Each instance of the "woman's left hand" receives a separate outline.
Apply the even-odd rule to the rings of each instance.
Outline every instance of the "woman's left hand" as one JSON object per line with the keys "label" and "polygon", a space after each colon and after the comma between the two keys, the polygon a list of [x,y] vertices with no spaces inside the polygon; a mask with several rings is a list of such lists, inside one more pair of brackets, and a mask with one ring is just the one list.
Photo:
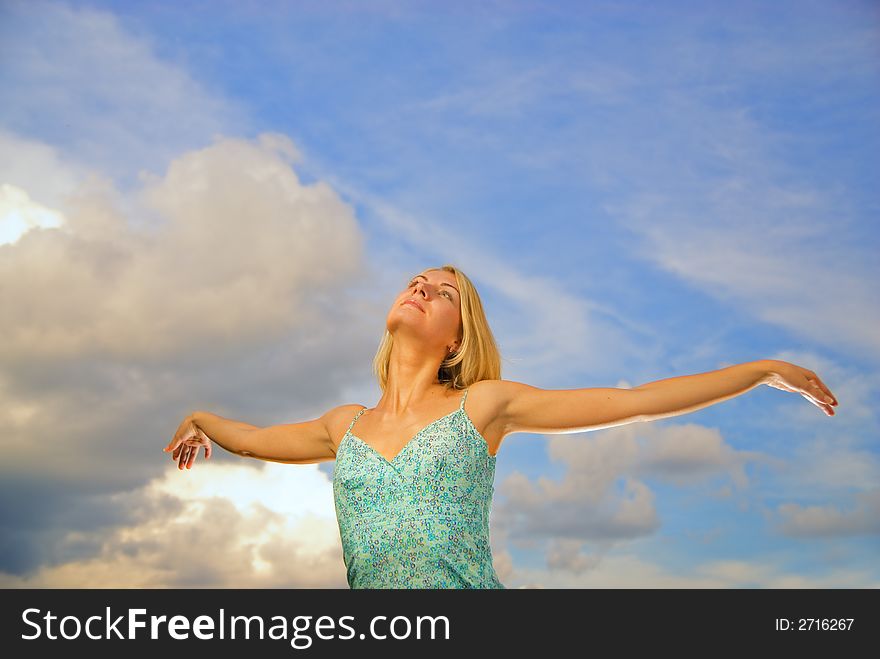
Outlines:
{"label": "woman's left hand", "polygon": [[765,383],[772,387],[786,391],[802,394],[808,401],[816,405],[830,416],[835,415],[833,407],[838,405],[837,399],[815,372],[785,361],[777,360],[769,360],[768,375]]}

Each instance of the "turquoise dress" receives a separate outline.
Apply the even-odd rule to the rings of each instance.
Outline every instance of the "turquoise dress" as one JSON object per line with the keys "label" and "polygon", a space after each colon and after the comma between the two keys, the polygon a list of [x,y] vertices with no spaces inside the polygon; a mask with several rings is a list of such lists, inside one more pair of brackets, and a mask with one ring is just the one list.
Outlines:
{"label": "turquoise dress", "polygon": [[334,498],[349,586],[354,588],[505,588],[494,571],[489,541],[489,516],[492,499],[496,457],[489,454],[487,442],[477,430],[464,409],[466,389],[457,410],[427,425],[415,435],[391,461],[353,434],[351,429],[366,407],[355,416],[338,447],[333,477]]}

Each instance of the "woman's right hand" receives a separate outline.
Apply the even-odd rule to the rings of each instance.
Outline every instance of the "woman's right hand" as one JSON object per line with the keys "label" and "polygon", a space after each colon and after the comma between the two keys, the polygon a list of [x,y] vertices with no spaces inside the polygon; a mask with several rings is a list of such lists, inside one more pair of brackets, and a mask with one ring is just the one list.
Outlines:
{"label": "woman's right hand", "polygon": [[172,459],[178,462],[178,469],[191,469],[200,448],[204,446],[206,459],[210,458],[212,451],[212,443],[209,437],[194,423],[193,419],[190,415],[179,426],[172,440],[162,451],[172,453]]}

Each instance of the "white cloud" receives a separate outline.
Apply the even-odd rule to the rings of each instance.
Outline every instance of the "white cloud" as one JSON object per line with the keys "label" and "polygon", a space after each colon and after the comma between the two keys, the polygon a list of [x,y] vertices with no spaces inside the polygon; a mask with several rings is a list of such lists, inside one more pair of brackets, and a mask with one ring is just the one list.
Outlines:
{"label": "white cloud", "polygon": [[[846,228],[858,220],[839,190],[823,189],[792,180],[795,173],[771,156],[775,135],[740,108],[716,109],[693,97],[677,94],[656,120],[664,126],[664,137],[641,162],[627,165],[638,185],[625,200],[608,202],[604,208],[637,238],[633,242],[634,253],[724,302],[731,302],[758,318],[814,342],[876,356],[880,355],[880,342],[873,328],[880,324],[880,306],[875,286],[870,285],[878,276],[870,245],[856,241]],[[699,173],[705,168],[719,172],[711,176]],[[690,161],[681,164],[682,153],[690,154]]]}
{"label": "white cloud", "polygon": [[880,489],[876,488],[855,494],[855,506],[849,510],[842,510],[832,505],[805,506],[792,503],[781,504],[778,508],[778,526],[780,531],[788,536],[807,537],[834,537],[871,534],[880,534]]}
{"label": "white cloud", "polygon": [[8,184],[20,190],[34,202],[54,209],[61,208],[69,194],[82,185],[88,174],[87,168],[80,162],[72,161],[69,154],[62,154],[54,147],[37,140],[26,139],[0,128],[0,184]]}
{"label": "white cloud", "polygon": [[586,554],[581,551],[582,543],[575,540],[558,538],[551,541],[546,555],[547,565],[551,570],[558,570],[567,571],[577,575],[598,566],[601,560],[599,556]]}
{"label": "white cloud", "polygon": [[[716,430],[689,424],[665,427],[652,424],[627,424],[586,436],[554,435],[546,441],[550,459],[564,464],[565,472],[560,481],[541,476],[533,481],[515,471],[500,483],[497,489],[502,498],[497,505],[494,524],[498,532],[514,541],[532,545],[541,540],[559,541],[564,539],[605,543],[628,540],[651,534],[661,526],[654,504],[654,495],[647,485],[637,478],[658,478],[678,485],[697,484],[710,477],[727,476],[739,489],[749,485],[743,468],[746,463],[767,459],[760,453],[735,450],[725,443]],[[571,546],[564,552],[557,546],[548,553],[548,560],[558,562],[571,555]]]}
{"label": "white cloud", "polygon": [[726,443],[718,430],[690,423],[674,426],[652,428],[652,435],[645,439],[639,459],[638,473],[658,477],[679,485],[696,482],[721,472],[727,472],[734,483],[741,488],[749,483],[743,467],[747,462],[765,460],[765,455],[755,452],[736,450]]}
{"label": "white cloud", "polygon": [[34,202],[25,191],[10,184],[0,184],[0,245],[16,242],[25,233],[35,228],[56,228],[60,226],[63,220],[60,213]]}
{"label": "white cloud", "polygon": [[792,457],[786,460],[786,469],[778,475],[777,486],[784,489],[788,492],[811,498],[821,489],[825,491],[838,491],[854,488],[862,490],[870,489],[880,482],[880,460],[875,450],[859,445],[864,442],[864,437],[852,436],[842,433],[830,433],[828,437],[803,440],[794,448]]}
{"label": "white cloud", "polygon": [[[285,135],[265,134],[253,141],[221,139],[207,148],[179,155],[163,175],[144,175],[140,194],[120,193],[109,181],[95,176],[66,179],[73,187],[59,196],[60,227],[29,231],[0,250],[0,343],[0,445],[8,459],[2,487],[15,490],[14,479],[31,475],[30,484],[43,483],[45,502],[57,495],[57,483],[68,483],[66,502],[93,488],[128,489],[153,476],[159,467],[153,460],[185,414],[200,408],[261,425],[316,417],[339,401],[340,388],[359,393],[370,380],[369,361],[381,335],[385,313],[365,272],[362,233],[353,211],[325,182],[302,183],[291,165],[300,155]],[[32,142],[6,140],[28,159],[52,164],[51,151]],[[12,186],[17,202],[43,206]],[[58,162],[58,171],[77,171]],[[18,152],[3,153],[13,161]]]}
{"label": "white cloud", "polygon": [[189,470],[177,470],[175,461],[168,459],[166,454],[167,470],[163,476],[152,481],[146,490],[149,495],[165,495],[179,498],[185,502],[217,497],[229,500],[240,513],[245,513],[255,505],[262,505],[292,521],[299,515],[333,518],[333,495],[326,475],[318,469],[318,465],[292,465],[258,462],[259,468],[235,464],[217,464],[207,460],[195,465]]}
{"label": "white cloud", "polygon": [[[143,32],[137,33],[111,12],[89,7],[73,7],[63,3],[33,2],[6,5],[2,25],[3,58],[16,63],[4,72],[5,93],[14,103],[5,103],[0,113],[0,121],[15,133],[43,138],[96,169],[120,177],[134,175],[141,168],[156,169],[176,154],[206,142],[212,135],[234,126],[240,131],[249,125],[242,108],[195,80],[181,65],[159,55],[156,45]],[[35,188],[23,186],[42,200]]]}
{"label": "white cloud", "polygon": [[332,173],[321,171],[319,175],[348,198],[366,207],[380,219],[395,244],[402,244],[399,252],[393,252],[394,245],[384,247],[388,252],[375,254],[377,260],[397,264],[412,263],[409,269],[422,269],[426,257],[439,262],[450,261],[463,269],[480,289],[485,304],[495,293],[503,298],[504,305],[494,305],[486,311],[503,356],[503,378],[537,383],[557,381],[574,372],[610,370],[619,366],[619,355],[636,353],[639,349],[636,340],[619,330],[622,326],[641,336],[651,331],[647,327],[639,326],[607,305],[569,293],[565,285],[548,277],[528,275],[510,265],[509,259],[498,257],[470,237],[465,229],[451,236],[445,224],[422,213],[413,215],[388,202],[338,179]]}
{"label": "white cloud", "polygon": [[[290,465],[266,464],[261,471],[245,466],[202,464],[181,473],[169,462],[168,472],[138,491],[113,496],[132,509],[132,523],[114,528],[100,536],[100,549],[83,558],[40,567],[35,573],[24,576],[0,573],[0,587],[15,588],[163,588],[167,587],[278,588],[348,588],[329,478],[314,465]],[[75,545],[83,540],[81,532],[72,531],[59,541],[63,545]]]}
{"label": "white cloud", "polygon": [[114,202],[117,195],[108,182],[93,181],[63,206],[64,221],[60,229],[28,233],[0,255],[0,279],[27,282],[27,286],[4,288],[0,308],[0,355],[7,359],[68,357],[94,351],[107,355],[147,357],[165,356],[214,342],[221,345],[266,340],[312,321],[309,305],[320,292],[339,285],[359,269],[362,238],[352,210],[325,183],[302,185],[287,159],[295,150],[289,139],[266,135],[257,143],[228,139],[175,159],[164,177],[147,176],[142,196],[150,222],[140,226],[120,213]]}
{"label": "white cloud", "polygon": [[592,569],[577,572],[556,567],[548,570],[528,568],[516,569],[509,579],[512,587],[533,587],[587,589],[619,588],[685,589],[766,588],[773,589],[796,588],[875,588],[880,586],[875,576],[854,568],[831,569],[823,573],[807,575],[789,571],[776,561],[762,557],[755,561],[727,560],[697,562],[689,569],[671,570],[655,562],[648,561],[632,553],[617,551],[604,556]]}
{"label": "white cloud", "polygon": [[[311,201],[286,166],[296,157],[291,143],[273,137],[254,145],[223,139],[217,147],[181,156],[165,177],[145,176],[150,209],[100,178],[83,185],[85,167],[71,164],[71,153],[115,176],[145,167],[155,169],[212,134],[247,125],[240,112],[156,54],[150,40],[135,36],[109,13],[29,2],[29,19],[4,30],[4,47],[21,65],[10,89],[21,102],[7,105],[1,116],[23,134],[34,135],[63,116],[52,141],[65,146],[64,162],[53,148],[0,133],[0,182],[18,186],[35,203],[73,219],[76,230],[34,232],[12,250],[0,279],[33,282],[34,296],[18,291],[0,300],[18,313],[0,317],[0,355],[20,369],[0,371],[0,438],[16,470],[31,464],[17,459],[27,449],[47,475],[81,482],[130,479],[142,461],[118,455],[156,440],[157,428],[194,400],[231,400],[246,390],[249,408],[278,413],[277,400],[298,413],[304,397],[323,390],[353,389],[347,339],[325,306],[296,296],[308,292],[336,304],[362,269],[349,265],[361,239],[342,209],[328,228],[322,222],[321,186],[313,186]],[[699,232],[695,223],[720,211],[732,226],[756,208],[820,218],[834,203],[805,187],[756,186],[755,180],[775,175],[757,166],[755,177],[729,177],[708,193],[705,203],[682,207],[662,196],[668,192],[683,199],[697,188],[668,186],[659,169],[681,175],[676,155],[705,140],[721,162],[758,163],[765,135],[753,132],[747,111],[719,115],[677,105],[680,132],[654,122],[657,107],[647,103],[651,131],[671,135],[665,155],[644,150],[632,157],[659,167],[621,167],[629,158],[602,142],[545,146],[554,164],[572,165],[571,152],[586,153],[594,181],[656,181],[637,201],[660,199],[657,210],[631,225],[645,238],[647,257],[717,295],[734,298],[766,319],[816,337],[877,345],[871,330],[871,291],[857,280],[862,271],[830,272],[835,263],[858,264],[859,256],[844,246],[820,265],[821,285],[803,286],[792,273],[829,232],[791,223],[764,235],[772,220]],[[529,361],[527,382],[558,381],[569,373],[616,367],[622,354],[644,354],[644,349],[604,319],[647,333],[612,310],[574,296],[557,280],[526,276],[466,241],[455,245],[426,214],[411,218],[380,202],[371,203],[409,261],[447,254],[512,303],[510,317],[498,315],[506,356]],[[527,514],[541,516],[547,493],[569,507],[570,516],[551,521],[564,528],[585,505],[597,508],[585,527],[598,538],[648,533],[657,519],[651,491],[639,478],[652,477],[682,484],[721,474],[744,486],[743,464],[755,455],[732,451],[714,430],[694,427],[651,435],[655,444],[626,441],[589,451],[564,480],[510,481],[511,492],[533,506]],[[247,566],[229,579],[260,584],[259,566],[274,565],[273,548],[283,553],[292,531],[280,532],[279,511],[222,500],[178,504],[196,521],[197,548],[214,543]],[[70,571],[44,572],[39,583],[113,583],[112,570],[138,573],[126,550],[147,557],[144,584],[185,576],[168,573],[149,547],[153,534],[170,537],[166,550],[178,547],[187,532],[158,513],[151,523],[129,526],[130,536],[113,536],[101,559],[71,564]],[[476,100],[475,113],[520,113],[548,93],[567,88],[570,79],[544,84],[536,68],[513,76],[493,69],[491,94],[452,97],[457,108]],[[835,455],[832,441],[802,445],[822,449],[814,472],[834,482],[876,483],[876,459],[855,449]],[[591,68],[581,80],[581,92],[593,102],[617,103],[641,84],[639,77]],[[553,534],[549,561],[564,569],[596,574],[600,554],[580,553],[578,541]],[[699,583],[739,583],[775,577],[743,563],[712,566]],[[621,573],[601,573],[601,578],[678,580],[655,566],[620,563]],[[368,305],[345,298],[351,328],[382,323]],[[210,538],[212,524],[261,537],[259,550],[240,547],[221,534]],[[547,161],[526,139],[508,153],[511,159]],[[285,237],[284,210],[295,209],[298,245]],[[511,555],[502,548],[495,562],[503,581],[513,570]],[[213,563],[190,576],[191,583],[212,583],[210,571],[225,568]],[[792,50],[780,46],[773,51],[780,70],[789,65]],[[243,153],[250,178],[242,185],[233,162]],[[200,178],[206,175],[221,201],[199,192]],[[311,563],[319,581],[335,567],[328,561]],[[732,244],[738,246],[732,269],[718,260]],[[794,245],[790,260],[777,267],[770,258]],[[523,527],[511,523],[497,532],[504,538]],[[595,138],[581,123],[569,133]],[[305,254],[301,270],[284,259]],[[700,69],[713,59],[687,56]],[[775,583],[797,582],[799,577],[782,574]],[[745,196],[762,200],[755,207],[739,202]],[[867,322],[845,324],[853,311]],[[234,359],[247,351],[257,356],[253,360]],[[459,138],[480,137],[457,128]],[[241,216],[258,221],[244,227]],[[313,266],[326,265],[323,278]]]}

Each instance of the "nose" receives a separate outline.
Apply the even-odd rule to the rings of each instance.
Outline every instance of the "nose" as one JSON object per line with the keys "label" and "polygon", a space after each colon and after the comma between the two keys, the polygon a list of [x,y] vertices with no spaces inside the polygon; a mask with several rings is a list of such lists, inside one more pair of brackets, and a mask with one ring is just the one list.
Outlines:
{"label": "nose", "polygon": [[415,292],[425,294],[425,290],[424,290],[426,282],[420,280],[414,285]]}

